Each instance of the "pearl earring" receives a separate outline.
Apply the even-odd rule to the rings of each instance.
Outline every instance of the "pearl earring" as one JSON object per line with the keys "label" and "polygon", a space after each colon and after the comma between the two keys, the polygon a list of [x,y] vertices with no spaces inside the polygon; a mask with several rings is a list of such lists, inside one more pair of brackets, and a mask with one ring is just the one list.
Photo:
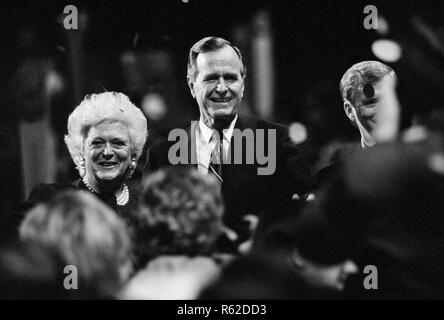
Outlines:
{"label": "pearl earring", "polygon": [[82,155],[82,157],[79,158],[79,163],[77,168],[81,177],[85,176],[86,172],[85,165],[85,160]]}

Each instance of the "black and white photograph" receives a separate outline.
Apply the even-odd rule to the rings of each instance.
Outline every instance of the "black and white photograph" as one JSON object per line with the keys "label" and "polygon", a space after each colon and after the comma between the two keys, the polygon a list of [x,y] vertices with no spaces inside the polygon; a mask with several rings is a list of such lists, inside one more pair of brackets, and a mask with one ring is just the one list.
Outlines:
{"label": "black and white photograph", "polygon": [[165,301],[156,306],[174,318],[215,318],[235,315],[279,319],[277,309],[292,308],[293,301],[408,300],[444,300],[444,0],[351,1],[231,0],[42,1],[0,0],[0,300],[128,300]]}

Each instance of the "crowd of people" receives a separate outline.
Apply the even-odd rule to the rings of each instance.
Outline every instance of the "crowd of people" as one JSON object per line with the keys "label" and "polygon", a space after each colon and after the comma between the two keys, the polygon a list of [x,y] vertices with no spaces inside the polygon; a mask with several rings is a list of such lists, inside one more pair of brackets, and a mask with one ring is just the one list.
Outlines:
{"label": "crowd of people", "polygon": [[[330,299],[409,299],[444,298],[444,219],[444,165],[442,116],[434,115],[424,125],[425,134],[419,139],[403,139],[399,131],[400,105],[396,96],[397,76],[391,67],[376,61],[362,61],[348,69],[340,81],[340,91],[346,116],[359,131],[361,142],[338,151],[327,165],[316,173],[306,160],[302,149],[291,139],[286,126],[243,115],[240,110],[247,72],[240,50],[227,40],[217,37],[206,37],[195,43],[189,51],[187,79],[190,91],[199,108],[200,117],[178,135],[156,144],[145,146],[149,130],[145,116],[124,93],[109,92],[87,95],[68,117],[65,142],[80,177],[70,184],[46,183],[38,185],[16,211],[2,216],[1,226],[4,239],[0,254],[0,299]],[[146,151],[146,160],[141,181],[132,179],[139,159]]]}

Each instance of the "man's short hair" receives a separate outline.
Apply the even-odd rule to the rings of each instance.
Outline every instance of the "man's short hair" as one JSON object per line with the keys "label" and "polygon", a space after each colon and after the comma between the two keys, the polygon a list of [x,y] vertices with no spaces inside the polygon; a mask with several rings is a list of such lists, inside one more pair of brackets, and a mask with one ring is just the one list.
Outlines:
{"label": "man's short hair", "polygon": [[392,68],[380,62],[376,61],[362,61],[362,62],[355,64],[345,72],[340,82],[340,92],[342,97],[344,101],[347,100],[353,102],[355,98],[358,91],[363,88],[365,84],[374,82],[382,79],[385,75],[390,74],[394,79],[396,83],[397,79],[396,74]]}
{"label": "man's short hair", "polygon": [[236,53],[239,58],[241,65],[241,73],[242,77],[246,77],[246,69],[241,52],[236,46],[232,45],[229,41],[219,37],[206,37],[200,40],[194,44],[191,48],[189,52],[187,70],[187,76],[194,81],[197,76],[198,72],[197,67],[197,58],[200,53],[215,51],[223,48],[228,46],[232,48]]}

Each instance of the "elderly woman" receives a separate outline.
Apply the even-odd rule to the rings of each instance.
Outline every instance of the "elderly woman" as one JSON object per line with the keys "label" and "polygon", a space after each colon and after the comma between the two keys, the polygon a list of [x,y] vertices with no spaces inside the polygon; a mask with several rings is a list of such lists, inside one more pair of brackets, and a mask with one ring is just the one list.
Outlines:
{"label": "elderly woman", "polygon": [[69,186],[58,184],[43,184],[36,187],[31,193],[29,200],[23,209],[28,209],[36,203],[47,200],[55,193],[68,187],[86,190],[94,194],[104,202],[114,209],[123,217],[128,218],[131,211],[135,208],[138,197],[138,190],[130,188],[126,183],[133,173],[136,167],[137,161],[141,155],[147,136],[147,121],[141,110],[131,103],[126,95],[116,92],[107,92],[86,96],[79,106],[72,112],[68,119],[68,133],[65,137],[65,141],[71,156],[78,170],[80,177]]}
{"label": "elderly woman", "polygon": [[142,111],[132,104],[126,95],[121,93],[111,92],[107,92],[100,94],[87,96],[81,104],[73,111],[68,120],[68,134],[64,137],[71,156],[78,169],[81,179],[75,183],[81,189],[86,188],[118,211],[132,203],[136,203],[138,197],[131,197],[131,192],[124,181],[130,178],[136,167],[138,159],[141,155],[147,136],[147,123]]}

